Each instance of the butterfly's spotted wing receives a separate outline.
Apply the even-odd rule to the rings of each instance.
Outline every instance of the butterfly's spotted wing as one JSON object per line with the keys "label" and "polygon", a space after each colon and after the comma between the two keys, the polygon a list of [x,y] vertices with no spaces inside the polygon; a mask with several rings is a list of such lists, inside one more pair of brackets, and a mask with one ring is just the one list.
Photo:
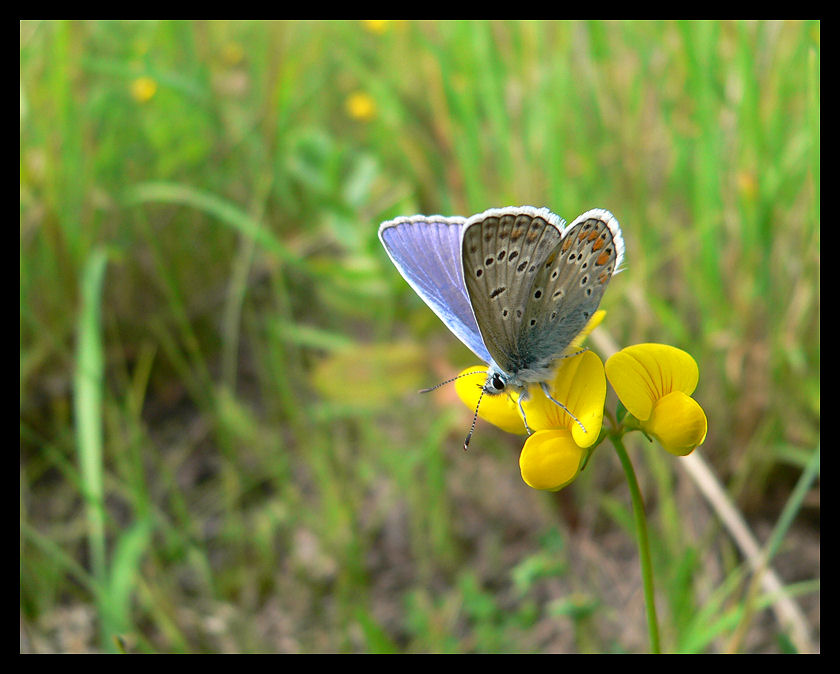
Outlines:
{"label": "butterfly's spotted wing", "polygon": [[505,372],[514,373],[527,367],[531,356],[522,340],[527,319],[533,281],[549,255],[561,240],[562,220],[546,209],[521,207],[517,208],[494,209],[470,218],[464,230],[462,242],[464,277],[474,314],[484,343],[496,364]]}
{"label": "butterfly's spotted wing", "polygon": [[609,281],[623,258],[623,243],[617,221],[609,212],[599,209],[584,213],[564,231],[562,239],[550,252],[534,275],[527,300],[519,338],[522,348],[529,356],[531,367],[545,367],[561,355],[571,342],[585,327],[599,305]]}

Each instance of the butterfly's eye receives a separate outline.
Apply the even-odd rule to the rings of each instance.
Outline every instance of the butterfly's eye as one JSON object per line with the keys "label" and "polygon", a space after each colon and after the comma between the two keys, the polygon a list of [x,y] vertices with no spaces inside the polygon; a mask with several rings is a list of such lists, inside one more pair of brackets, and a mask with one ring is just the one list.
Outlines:
{"label": "butterfly's eye", "polygon": [[497,373],[492,376],[491,382],[492,386],[498,391],[504,390],[505,386],[504,382],[498,373]]}

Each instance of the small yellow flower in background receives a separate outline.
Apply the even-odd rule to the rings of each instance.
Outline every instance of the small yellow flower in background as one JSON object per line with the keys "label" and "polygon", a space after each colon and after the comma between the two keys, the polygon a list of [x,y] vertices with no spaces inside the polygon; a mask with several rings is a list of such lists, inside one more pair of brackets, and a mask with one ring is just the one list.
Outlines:
{"label": "small yellow flower in background", "polygon": [[749,171],[743,170],[736,175],[736,180],[739,193],[745,198],[751,200],[756,200],[758,193],[758,184],[755,174]]}
{"label": "small yellow flower in background", "polygon": [[[601,430],[606,392],[606,382],[603,365],[599,357],[590,350],[562,360],[549,387],[552,397],[563,403],[582,424],[583,428],[555,402],[547,398],[539,386],[533,385],[522,405],[529,427],[534,431],[525,442],[519,461],[523,481],[535,489],[556,491],[573,481],[581,469],[587,454],[587,449],[597,441]],[[482,397],[478,415],[507,432],[523,434],[526,430],[516,400],[516,393]],[[486,376],[486,366],[465,369],[463,377],[455,381],[457,394],[471,410],[475,410]]]}
{"label": "small yellow flower in background", "polygon": [[368,94],[364,92],[355,92],[348,97],[346,101],[346,108],[347,112],[350,117],[359,121],[366,122],[370,121],[376,116],[376,105],[374,99]]}
{"label": "small yellow flower in background", "polygon": [[144,76],[135,79],[131,84],[131,95],[138,103],[145,103],[152,99],[156,93],[157,89],[157,84],[155,80],[149,77]]}
{"label": "small yellow flower in background", "polygon": [[222,59],[227,65],[234,66],[239,64],[243,59],[245,55],[245,52],[243,48],[239,43],[231,41],[226,43],[223,47],[221,53]]}
{"label": "small yellow flower in background", "polygon": [[370,32],[376,34],[383,34],[388,30],[390,22],[389,20],[363,20],[362,22],[365,28]]}
{"label": "small yellow flower in background", "polygon": [[691,396],[699,381],[699,369],[693,358],[687,353],[670,345],[648,343],[627,347],[609,358],[605,366],[607,378],[627,411],[639,422],[639,427],[648,434],[657,439],[668,452],[680,456],[687,455],[704,442],[707,431],[707,420],[703,409]]}

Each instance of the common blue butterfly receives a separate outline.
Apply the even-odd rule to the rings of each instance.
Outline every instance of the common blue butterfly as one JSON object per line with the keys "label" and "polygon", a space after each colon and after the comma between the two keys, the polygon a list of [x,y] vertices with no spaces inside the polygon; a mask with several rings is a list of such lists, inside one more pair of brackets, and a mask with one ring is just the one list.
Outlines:
{"label": "common blue butterfly", "polygon": [[461,341],[489,366],[482,394],[493,395],[517,391],[519,408],[529,385],[537,382],[550,399],[565,409],[565,405],[551,397],[547,386],[558,360],[596,311],[610,278],[618,271],[624,256],[624,243],[617,219],[608,211],[599,208],[585,212],[566,227],[565,221],[547,209],[525,206],[490,209],[468,218],[418,215],[398,218],[380,224],[379,237],[393,263],[415,291]]}

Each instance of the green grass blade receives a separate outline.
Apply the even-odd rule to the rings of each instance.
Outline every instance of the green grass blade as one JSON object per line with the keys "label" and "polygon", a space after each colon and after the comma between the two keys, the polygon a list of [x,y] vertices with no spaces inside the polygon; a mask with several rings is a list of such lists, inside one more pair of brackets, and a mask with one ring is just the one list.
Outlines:
{"label": "green grass blade", "polygon": [[148,182],[133,186],[126,193],[126,201],[128,205],[144,203],[167,203],[188,206],[207,213],[217,218],[221,223],[254,240],[266,251],[274,254],[283,261],[289,264],[298,266],[302,263],[299,257],[268,230],[236,205],[213,194],[190,187],[168,182]]}
{"label": "green grass blade", "polygon": [[93,578],[100,589],[105,587],[107,573],[105,539],[103,443],[103,420],[102,416],[104,357],[102,333],[101,298],[107,263],[107,253],[102,249],[95,249],[84,265],[80,291],[81,300],[77,329],[76,369],[74,375],[74,402],[76,441],[87,517],[87,534]]}

